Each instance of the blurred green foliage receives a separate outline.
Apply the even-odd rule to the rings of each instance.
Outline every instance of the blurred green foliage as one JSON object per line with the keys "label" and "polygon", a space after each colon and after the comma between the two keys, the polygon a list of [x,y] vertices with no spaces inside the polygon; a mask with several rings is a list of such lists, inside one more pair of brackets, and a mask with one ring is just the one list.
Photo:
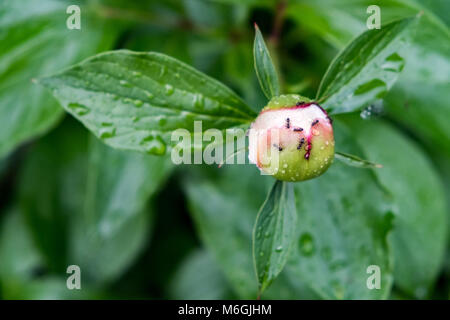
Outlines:
{"label": "blurred green foliage", "polygon": [[[205,166],[173,166],[167,158],[114,150],[104,145],[70,116],[64,116],[63,110],[44,88],[32,84],[30,80],[59,71],[98,52],[115,49],[162,52],[189,64],[233,88],[255,112],[267,103],[253,69],[252,47],[254,34],[253,23],[257,22],[274,53],[285,92],[314,97],[322,77],[334,56],[366,28],[367,8],[373,0],[287,0],[280,34],[274,34],[275,21],[280,17],[280,0],[145,0],[141,1],[107,0],[66,1],[62,0],[3,0],[0,4],[0,227],[0,297],[5,299],[138,298],[210,299],[233,298],[256,298],[257,284],[252,262],[251,243],[253,222],[274,179],[260,175],[254,166],[232,166],[219,169]],[[268,299],[435,298],[448,299],[450,295],[450,249],[448,237],[450,162],[450,33],[448,28],[450,7],[449,1],[380,0],[382,23],[423,13],[417,33],[405,54],[405,68],[390,92],[361,118],[359,113],[335,117],[336,143],[340,151],[353,153],[383,165],[383,169],[356,169],[336,164],[322,177],[296,186],[298,220],[296,232],[298,240],[286,267],[263,296]],[[385,272],[381,290],[370,291],[365,287],[366,265],[379,264]],[[80,4],[82,12],[82,30],[68,30],[65,25],[67,5]],[[66,268],[70,264],[80,265],[82,272],[82,290],[68,290]]]}

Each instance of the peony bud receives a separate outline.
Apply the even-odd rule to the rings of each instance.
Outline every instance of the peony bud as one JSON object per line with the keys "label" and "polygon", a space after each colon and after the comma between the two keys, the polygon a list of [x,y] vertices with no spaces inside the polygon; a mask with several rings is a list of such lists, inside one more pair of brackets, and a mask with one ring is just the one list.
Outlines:
{"label": "peony bud", "polygon": [[249,138],[249,161],[257,165],[263,173],[272,175],[277,179],[287,181],[301,181],[317,177],[326,171],[333,161],[334,155],[334,140],[332,122],[325,111],[317,103],[298,95],[282,95],[272,99],[269,103],[260,113],[251,126]]}

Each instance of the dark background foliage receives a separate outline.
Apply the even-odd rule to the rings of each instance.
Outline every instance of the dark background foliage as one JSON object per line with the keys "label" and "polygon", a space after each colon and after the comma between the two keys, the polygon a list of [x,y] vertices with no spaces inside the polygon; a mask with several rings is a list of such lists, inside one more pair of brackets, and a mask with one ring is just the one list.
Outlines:
{"label": "dark background foliage", "polygon": [[[0,12],[0,297],[5,299],[136,298],[193,299],[256,298],[257,283],[252,264],[251,234],[256,215],[273,181],[260,175],[254,166],[173,166],[168,156],[160,157],[115,150],[104,145],[62,109],[48,91],[32,83],[31,79],[53,74],[96,53],[116,49],[163,52],[189,64],[230,86],[257,112],[267,103],[254,73],[252,50],[255,22],[259,25],[281,73],[283,92],[315,97],[321,78],[335,55],[357,35],[366,30],[367,7],[374,3],[381,7],[382,24],[424,12],[415,36],[406,53],[406,65],[398,81],[387,95],[360,113],[336,117],[336,144],[342,152],[350,152],[383,164],[383,169],[354,169],[337,163],[321,178],[296,185],[298,221],[298,240],[285,269],[262,297],[281,299],[390,298],[449,299],[450,269],[448,234],[450,159],[450,91],[449,2],[445,0],[338,0],[262,0],[145,0],[141,1],[109,0],[64,1],[60,0],[1,0]],[[374,258],[386,272],[381,291],[371,292],[356,282],[365,284],[366,271],[360,267],[371,264]],[[78,264],[82,271],[82,290],[69,291],[66,287],[66,266]],[[66,6],[79,4],[82,11],[82,30],[66,29]]]}

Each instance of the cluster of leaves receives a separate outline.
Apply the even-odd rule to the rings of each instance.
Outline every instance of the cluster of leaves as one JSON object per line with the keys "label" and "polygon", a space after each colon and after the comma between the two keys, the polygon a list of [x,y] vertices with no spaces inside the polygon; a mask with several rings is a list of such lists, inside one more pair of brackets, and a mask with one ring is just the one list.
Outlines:
{"label": "cluster of leaves", "polygon": [[[382,29],[365,31],[366,9],[370,1],[238,1],[225,0],[143,1],[131,4],[121,0],[79,1],[83,12],[82,31],[65,30],[65,1],[45,0],[39,5],[31,0],[5,0],[0,5],[0,111],[3,124],[0,133],[1,185],[11,195],[2,205],[0,237],[0,294],[7,298],[37,298],[110,297],[118,294],[117,287],[123,296],[189,298],[256,298],[258,290],[265,298],[380,299],[394,296],[423,298],[447,295],[448,277],[444,271],[448,229],[445,193],[442,183],[449,174],[450,146],[448,136],[449,53],[448,48],[449,32],[440,7],[421,6],[412,1],[380,0],[383,22]],[[286,184],[260,175],[255,167],[239,165],[220,168],[183,166],[175,170],[167,156],[171,149],[170,132],[181,127],[192,132],[194,120],[202,120],[203,129],[247,127],[268,99],[281,93],[298,93],[310,97],[317,91],[316,97],[333,117],[339,160],[324,176],[304,183]],[[72,263],[82,267],[84,290],[73,293],[65,288],[65,268]],[[258,28],[253,40],[252,21],[257,21],[263,30],[272,30],[272,21],[282,15],[286,19],[282,32],[274,32],[267,47]],[[368,265],[378,265],[382,272],[381,290],[369,290],[366,285]],[[384,164],[381,170],[349,153]],[[51,90],[57,102],[40,86],[30,84],[31,78]],[[372,116],[376,105],[384,105],[383,115]],[[74,62],[109,49],[122,49],[99,54],[72,66]],[[42,78],[67,66],[71,67],[55,75]],[[341,51],[327,69],[330,60],[337,50]],[[72,115],[61,122],[63,110]],[[345,163],[365,168],[359,171]],[[422,10],[422,18],[413,17]],[[440,275],[443,283],[435,284]]]}

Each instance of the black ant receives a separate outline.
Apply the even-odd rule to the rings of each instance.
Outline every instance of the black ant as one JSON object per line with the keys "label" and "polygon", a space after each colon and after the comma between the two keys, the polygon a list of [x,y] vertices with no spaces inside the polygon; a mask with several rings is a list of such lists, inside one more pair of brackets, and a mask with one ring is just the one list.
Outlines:
{"label": "black ant", "polygon": [[298,144],[297,148],[299,151],[303,145],[305,141],[305,140],[303,137],[300,141],[299,146]]}
{"label": "black ant", "polygon": [[273,144],[274,147],[278,149],[279,153],[280,152],[284,149],[282,147],[276,144]]}

